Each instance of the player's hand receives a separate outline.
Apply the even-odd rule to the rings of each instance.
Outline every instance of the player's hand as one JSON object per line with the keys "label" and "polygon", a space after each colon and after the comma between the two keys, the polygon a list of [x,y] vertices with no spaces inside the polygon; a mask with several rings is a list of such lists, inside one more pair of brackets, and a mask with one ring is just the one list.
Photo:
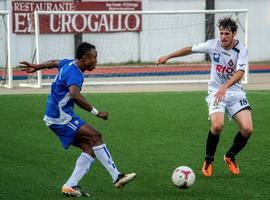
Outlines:
{"label": "player's hand", "polygon": [[23,69],[20,70],[27,72],[28,73],[32,73],[37,71],[38,70],[38,66],[35,64],[30,63],[26,61],[21,62],[19,63],[23,65],[19,66]]}
{"label": "player's hand", "polygon": [[103,119],[104,120],[108,120],[108,112],[99,112],[97,116],[98,117]]}
{"label": "player's hand", "polygon": [[167,56],[162,56],[164,57],[160,57],[156,63],[156,65],[163,64],[165,64],[167,62],[168,58]]}
{"label": "player's hand", "polygon": [[220,102],[224,100],[227,89],[227,87],[226,86],[222,86],[217,92],[215,95],[215,102],[219,103]]}

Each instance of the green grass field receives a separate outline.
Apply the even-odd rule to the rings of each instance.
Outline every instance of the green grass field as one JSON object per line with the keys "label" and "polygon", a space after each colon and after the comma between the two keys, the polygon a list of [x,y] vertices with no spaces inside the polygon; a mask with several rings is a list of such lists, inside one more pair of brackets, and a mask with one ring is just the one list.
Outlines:
{"label": "green grass field", "polygon": [[[97,160],[93,166],[90,172],[80,183],[83,188],[91,193],[90,199],[147,200],[172,200],[176,199],[187,200],[195,199],[222,200],[235,199],[240,200],[269,199],[270,193],[270,160],[269,113],[270,91],[252,92],[246,93],[253,108],[254,128],[254,133],[247,146],[238,156],[241,173],[239,177],[233,177],[228,170],[223,160],[223,155],[230,145],[237,130],[236,123],[226,120],[224,130],[217,150],[213,176],[207,179],[201,175],[201,168],[204,156],[204,146],[209,127],[206,104],[204,100],[206,92],[144,93],[106,94],[87,94],[86,97],[97,109],[110,112],[110,121],[103,121],[84,111],[76,108],[76,112],[84,119],[102,132],[106,143],[120,171],[127,172],[135,171],[137,175],[135,181],[128,185],[122,190],[115,189],[108,174]],[[1,130],[0,139],[0,200],[43,200],[66,199],[61,193],[61,187],[71,173],[79,153],[78,149],[71,147],[67,152],[62,148],[57,138],[45,125],[42,120],[45,107],[46,95],[0,95]],[[174,168],[181,165],[191,166],[196,175],[196,182],[189,190],[179,190],[171,184],[171,174]]]}

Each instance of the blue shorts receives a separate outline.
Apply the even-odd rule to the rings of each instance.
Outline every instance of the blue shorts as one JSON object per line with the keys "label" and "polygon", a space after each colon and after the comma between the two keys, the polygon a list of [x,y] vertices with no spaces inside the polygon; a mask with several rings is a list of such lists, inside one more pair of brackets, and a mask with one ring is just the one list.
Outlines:
{"label": "blue shorts", "polygon": [[78,117],[72,119],[69,123],[62,125],[53,124],[48,127],[59,137],[63,147],[66,149],[68,149],[69,145],[73,144],[75,137],[80,127],[86,123]]}

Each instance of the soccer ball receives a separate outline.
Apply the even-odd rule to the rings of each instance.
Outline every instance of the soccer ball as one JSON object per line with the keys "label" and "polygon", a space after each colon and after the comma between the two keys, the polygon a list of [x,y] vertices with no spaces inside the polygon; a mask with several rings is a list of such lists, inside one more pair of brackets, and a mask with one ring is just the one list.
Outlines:
{"label": "soccer ball", "polygon": [[181,189],[186,189],[190,187],[194,184],[195,180],[195,175],[192,169],[186,166],[180,166],[175,169],[172,174],[172,181],[175,186]]}

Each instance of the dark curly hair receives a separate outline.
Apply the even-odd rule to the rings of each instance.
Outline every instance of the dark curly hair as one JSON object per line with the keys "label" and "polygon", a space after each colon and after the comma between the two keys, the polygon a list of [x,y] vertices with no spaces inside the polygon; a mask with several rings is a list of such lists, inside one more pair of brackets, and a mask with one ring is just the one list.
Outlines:
{"label": "dark curly hair", "polygon": [[238,27],[236,21],[234,20],[230,17],[226,17],[219,19],[218,23],[218,27],[221,28],[221,27],[225,29],[227,29],[234,33],[237,31]]}
{"label": "dark curly hair", "polygon": [[79,44],[76,50],[76,54],[75,55],[76,59],[81,59],[83,56],[84,55],[87,53],[89,52],[87,51],[93,50],[91,49],[95,50],[95,46],[91,44],[86,42],[83,42]]}

